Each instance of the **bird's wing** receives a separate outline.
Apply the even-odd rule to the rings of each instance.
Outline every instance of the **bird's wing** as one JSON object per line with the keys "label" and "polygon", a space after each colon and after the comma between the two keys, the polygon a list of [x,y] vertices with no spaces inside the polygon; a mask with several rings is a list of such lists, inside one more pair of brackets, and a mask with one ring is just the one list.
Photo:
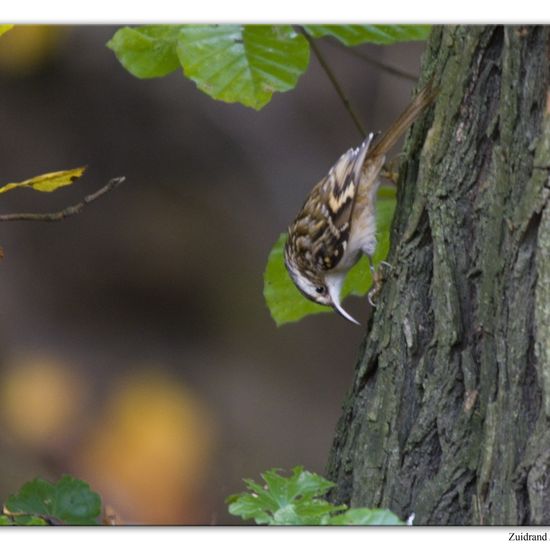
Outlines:
{"label": "bird's wing", "polygon": [[330,271],[335,268],[343,257],[350,233],[352,211],[361,175],[361,171],[373,134],[372,134],[357,148],[349,150],[340,157],[326,176],[314,187],[289,231],[289,246],[294,247],[297,256],[302,262],[302,269]]}

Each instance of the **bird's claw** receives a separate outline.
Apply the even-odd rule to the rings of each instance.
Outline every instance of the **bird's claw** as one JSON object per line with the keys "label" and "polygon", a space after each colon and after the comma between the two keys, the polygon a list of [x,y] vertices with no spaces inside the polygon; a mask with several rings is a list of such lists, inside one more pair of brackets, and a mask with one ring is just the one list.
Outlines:
{"label": "bird's claw", "polygon": [[[375,270],[373,265],[374,264],[370,263],[373,281],[373,288],[369,292],[367,296],[369,304],[376,309],[377,305],[374,299],[380,294],[385,277],[382,269]],[[390,271],[393,270],[393,266],[385,261],[381,261],[379,265],[389,269]]]}
{"label": "bird's claw", "polygon": [[372,297],[377,295],[379,294],[379,290],[375,288],[375,289],[370,290],[367,297],[370,305],[375,308],[377,307],[376,303],[373,301]]}

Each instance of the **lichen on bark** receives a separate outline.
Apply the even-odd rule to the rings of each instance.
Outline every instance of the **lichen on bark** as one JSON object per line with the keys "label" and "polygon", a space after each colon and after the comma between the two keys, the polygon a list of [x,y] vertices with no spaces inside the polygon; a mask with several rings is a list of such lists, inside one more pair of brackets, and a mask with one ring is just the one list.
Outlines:
{"label": "lichen on bark", "polygon": [[405,147],[405,160],[400,168],[398,204],[393,225],[389,262],[394,266],[369,327],[331,453],[327,474],[338,484],[330,498],[357,506],[387,507],[404,518],[414,512],[416,524],[550,524],[550,196],[549,27],[451,26],[434,28],[423,61],[423,81],[432,78],[441,89],[434,108],[413,127]]}

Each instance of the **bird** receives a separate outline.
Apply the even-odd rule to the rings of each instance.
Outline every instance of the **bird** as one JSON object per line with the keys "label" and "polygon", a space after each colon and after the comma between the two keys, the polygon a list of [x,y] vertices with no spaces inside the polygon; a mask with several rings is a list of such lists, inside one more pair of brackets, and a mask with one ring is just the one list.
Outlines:
{"label": "bird", "polygon": [[[384,167],[387,154],[401,136],[432,103],[438,92],[431,80],[416,96],[400,116],[380,139],[371,132],[358,147],[347,150],[311,190],[298,214],[288,229],[288,234],[284,249],[284,263],[291,278],[298,290],[308,299],[319,304],[331,307],[347,320],[360,325],[341,305],[340,293],[347,273],[358,262],[362,255],[367,256],[374,281],[379,281],[372,257],[376,247],[376,194],[382,180],[381,173]],[[373,306],[372,297],[378,290],[374,289],[369,294],[369,301]]]}

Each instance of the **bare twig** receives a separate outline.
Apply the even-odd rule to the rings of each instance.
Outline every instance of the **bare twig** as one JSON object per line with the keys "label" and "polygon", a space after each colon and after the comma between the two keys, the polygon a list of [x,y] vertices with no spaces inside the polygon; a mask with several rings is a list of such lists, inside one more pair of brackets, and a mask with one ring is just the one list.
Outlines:
{"label": "bare twig", "polygon": [[92,194],[85,196],[82,201],[74,205],[67,207],[60,211],[49,213],[16,213],[0,215],[0,222],[15,221],[30,221],[53,222],[61,221],[68,217],[78,214],[87,205],[93,202],[114,189],[124,182],[126,178],[123,176],[112,179],[104,186]]}
{"label": "bare twig", "polygon": [[348,53],[353,55],[393,75],[416,83],[418,80],[419,76],[408,72],[393,66],[380,61],[363,52],[345,45],[338,41],[326,41],[333,46],[343,49]]}
{"label": "bare twig", "polygon": [[317,59],[324,70],[352,119],[356,127],[364,139],[367,134],[358,117],[351,105],[350,102],[340,86],[334,74],[327,63],[312,37],[307,32],[304,28],[300,26],[299,30],[304,36],[308,42]]}

